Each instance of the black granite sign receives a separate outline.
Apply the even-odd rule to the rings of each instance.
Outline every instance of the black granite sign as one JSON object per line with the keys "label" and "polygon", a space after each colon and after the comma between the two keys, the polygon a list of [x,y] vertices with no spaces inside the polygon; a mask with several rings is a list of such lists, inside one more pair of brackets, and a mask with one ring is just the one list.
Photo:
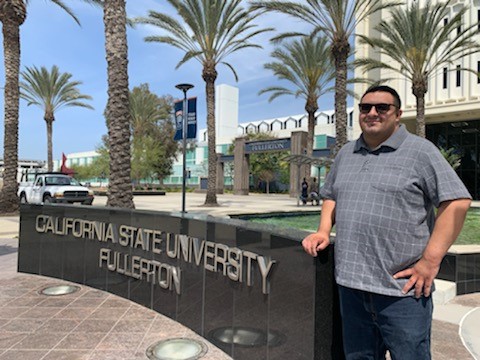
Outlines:
{"label": "black granite sign", "polygon": [[58,278],[90,286],[124,297],[167,316],[189,327],[236,359],[342,359],[339,316],[333,275],[332,252],[326,251],[314,259],[304,253],[299,241],[307,234],[299,231],[275,229],[269,226],[249,223],[241,220],[219,219],[208,216],[125,210],[119,209],[54,205],[46,206],[22,205],[21,214],[18,271]]}

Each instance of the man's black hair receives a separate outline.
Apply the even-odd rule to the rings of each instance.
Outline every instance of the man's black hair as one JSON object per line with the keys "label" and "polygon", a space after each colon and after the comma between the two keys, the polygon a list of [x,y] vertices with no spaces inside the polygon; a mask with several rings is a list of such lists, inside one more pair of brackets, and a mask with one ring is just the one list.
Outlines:
{"label": "man's black hair", "polygon": [[388,86],[384,85],[375,85],[377,86],[373,86],[366,90],[367,91],[363,94],[362,99],[366,94],[376,92],[387,92],[391,94],[394,98],[394,102],[396,106],[397,106],[399,110],[401,107],[401,100],[399,95],[396,90]]}

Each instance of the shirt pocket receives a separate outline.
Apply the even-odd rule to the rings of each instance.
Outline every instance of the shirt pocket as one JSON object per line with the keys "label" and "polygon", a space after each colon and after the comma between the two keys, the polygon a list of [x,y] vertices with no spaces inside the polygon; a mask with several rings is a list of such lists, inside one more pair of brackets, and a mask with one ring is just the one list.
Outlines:
{"label": "shirt pocket", "polygon": [[409,176],[410,170],[406,166],[391,164],[383,166],[374,173],[376,174],[373,178],[370,185],[373,189],[384,192],[395,193],[403,192],[405,190],[409,187],[412,181],[411,177]]}

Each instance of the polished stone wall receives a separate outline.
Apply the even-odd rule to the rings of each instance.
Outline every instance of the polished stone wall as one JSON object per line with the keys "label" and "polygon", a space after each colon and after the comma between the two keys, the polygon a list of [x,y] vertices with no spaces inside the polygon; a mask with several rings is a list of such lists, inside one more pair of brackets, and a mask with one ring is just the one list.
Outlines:
{"label": "polished stone wall", "polygon": [[447,255],[443,258],[437,278],[457,283],[456,284],[456,294],[459,295],[468,294],[480,291],[480,253],[447,253]]}
{"label": "polished stone wall", "polygon": [[[236,359],[296,359],[342,359],[341,333],[335,285],[333,279],[333,262],[331,249],[317,258],[312,258],[304,253],[299,241],[308,233],[235,220],[194,215],[61,205],[38,206],[34,205],[22,205],[21,214],[18,271],[63,279],[107,291],[148,307],[189,327]],[[161,279],[141,272],[139,267],[162,275],[158,264],[162,264],[163,274],[167,274],[169,269],[178,270],[181,279],[167,290],[168,275]],[[187,235],[190,242],[177,259],[173,257],[177,235]],[[117,271],[125,264],[132,266],[132,259],[136,259],[136,268],[130,275]],[[115,266],[105,259],[107,252],[121,255]],[[155,237],[157,241],[147,251],[143,245]],[[222,260],[228,251],[230,255],[224,270]],[[120,242],[126,241],[133,232],[129,245]],[[105,231],[92,231],[93,223],[96,227]],[[241,272],[238,265],[240,257],[242,262]]]}

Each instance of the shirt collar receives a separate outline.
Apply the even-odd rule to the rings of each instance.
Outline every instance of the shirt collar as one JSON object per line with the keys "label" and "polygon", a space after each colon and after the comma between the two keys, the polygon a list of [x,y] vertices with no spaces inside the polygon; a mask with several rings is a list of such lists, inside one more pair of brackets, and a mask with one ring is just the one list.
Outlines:
{"label": "shirt collar", "polygon": [[385,141],[378,146],[378,147],[374,149],[370,149],[365,142],[362,134],[356,141],[354,149],[354,152],[359,152],[363,148],[370,152],[377,150],[383,147],[387,147],[394,150],[398,149],[403,142],[406,138],[408,134],[404,124],[400,124],[398,129]]}

